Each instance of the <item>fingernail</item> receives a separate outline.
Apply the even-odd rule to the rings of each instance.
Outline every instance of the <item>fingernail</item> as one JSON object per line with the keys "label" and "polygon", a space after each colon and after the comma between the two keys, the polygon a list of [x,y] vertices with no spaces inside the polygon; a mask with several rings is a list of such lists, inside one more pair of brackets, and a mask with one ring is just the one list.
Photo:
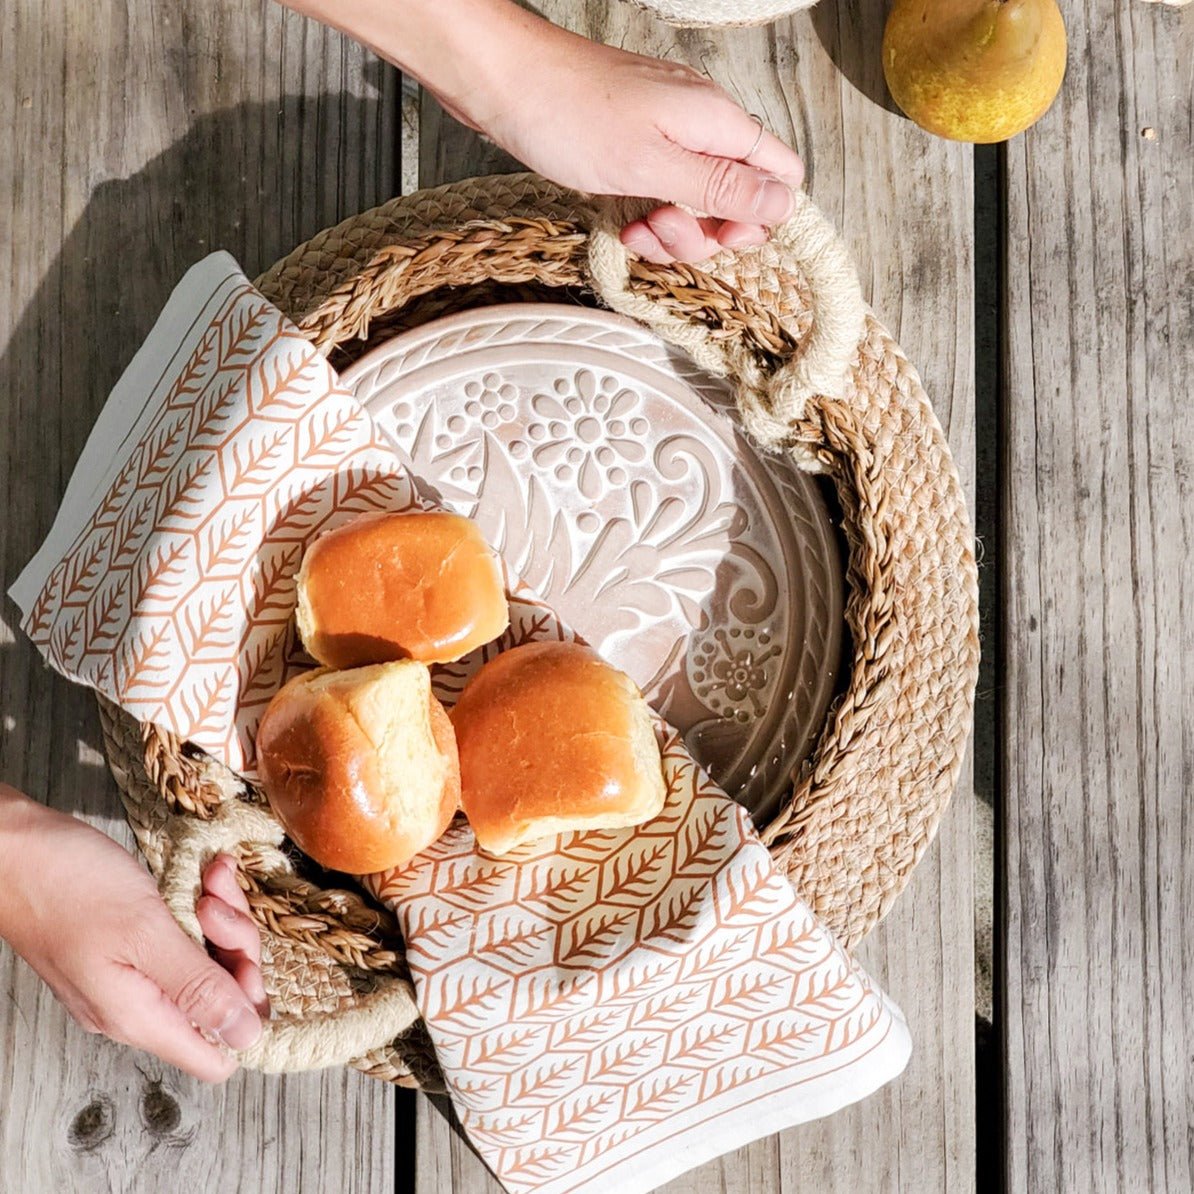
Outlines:
{"label": "fingernail", "polygon": [[677,231],[663,221],[652,225],[652,228],[657,238],[662,245],[669,248],[675,244],[677,239]]}
{"label": "fingernail", "polygon": [[794,208],[795,198],[792,189],[778,179],[767,179],[759,189],[754,206],[754,214],[763,222],[773,224],[782,222],[790,216]]}
{"label": "fingernail", "polygon": [[259,1016],[250,1006],[245,1005],[229,1014],[225,1021],[216,1031],[216,1035],[229,1047],[236,1050],[248,1049],[259,1040],[262,1033],[262,1026]]}
{"label": "fingernail", "polygon": [[259,1015],[263,1014],[268,1015],[269,1002],[267,992],[262,978],[259,972],[255,972],[254,976],[250,983],[251,990],[250,997],[258,1011]]}
{"label": "fingernail", "polygon": [[209,883],[217,872],[222,869],[233,875],[236,874],[226,855],[216,855],[210,862],[204,870],[203,875],[203,879],[205,883]]}
{"label": "fingernail", "polygon": [[720,242],[724,247],[734,249],[757,246],[766,243],[769,238],[766,230],[759,228],[749,230],[744,229],[732,231],[725,234]]}
{"label": "fingernail", "polygon": [[217,919],[226,923],[236,923],[239,914],[229,905],[225,901],[214,895],[204,894],[197,903],[197,910],[203,915],[210,913]]}

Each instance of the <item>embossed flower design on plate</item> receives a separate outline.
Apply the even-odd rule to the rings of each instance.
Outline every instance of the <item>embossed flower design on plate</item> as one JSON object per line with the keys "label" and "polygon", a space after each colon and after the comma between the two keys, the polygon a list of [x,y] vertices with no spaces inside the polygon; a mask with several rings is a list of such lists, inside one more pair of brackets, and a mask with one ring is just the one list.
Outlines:
{"label": "embossed flower design on plate", "polygon": [[556,482],[574,485],[583,496],[594,501],[608,488],[624,485],[628,480],[627,465],[640,464],[647,458],[644,444],[651,426],[637,411],[642,403],[639,395],[610,373],[599,376],[582,367],[571,377],[556,377],[549,393],[534,393],[529,400],[533,418],[525,430],[531,446],[516,440],[511,449],[516,460],[529,456],[534,465],[550,470]]}
{"label": "embossed flower design on plate", "polygon": [[820,733],[832,694],[842,634],[842,565],[827,510],[814,481],[784,461],[755,451],[737,430],[730,389],[639,325],[611,313],[546,304],[486,308],[453,316],[396,337],[358,361],[341,379],[365,404],[427,494],[475,520],[516,572],[613,663],[627,671],[722,786],[763,820],[772,815]]}

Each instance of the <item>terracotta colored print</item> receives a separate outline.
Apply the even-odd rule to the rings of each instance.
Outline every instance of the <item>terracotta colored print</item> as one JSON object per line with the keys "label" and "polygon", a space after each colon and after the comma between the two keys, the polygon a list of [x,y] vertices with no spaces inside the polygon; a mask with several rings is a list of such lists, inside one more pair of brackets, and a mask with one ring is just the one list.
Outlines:
{"label": "terracotta colored print", "polygon": [[129,457],[71,549],[50,575],[24,626],[57,669],[100,690],[140,718],[172,729],[238,771],[250,770],[257,719],[297,658],[294,630],[295,577],[306,543],[321,531],[363,511],[412,509],[419,504],[409,481],[355,399],[340,389],[329,365],[279,312],[246,283],[229,297],[177,376],[140,444]]}
{"label": "terracotta colored print", "polygon": [[[674,1174],[766,1133],[834,1109],[895,1075],[907,1057],[907,1032],[900,1015],[817,922],[773,864],[743,811],[698,769],[676,732],[659,722],[669,799],[660,817],[636,829],[573,834],[524,847],[508,860],[484,857],[463,821],[407,868],[369,880],[402,919],[418,999],[464,1129],[506,1188],[512,1191],[647,1190]],[[524,594],[512,601],[510,630],[483,655],[532,639],[574,637],[545,605]],[[475,657],[437,672],[437,694],[449,705],[482,659]]]}

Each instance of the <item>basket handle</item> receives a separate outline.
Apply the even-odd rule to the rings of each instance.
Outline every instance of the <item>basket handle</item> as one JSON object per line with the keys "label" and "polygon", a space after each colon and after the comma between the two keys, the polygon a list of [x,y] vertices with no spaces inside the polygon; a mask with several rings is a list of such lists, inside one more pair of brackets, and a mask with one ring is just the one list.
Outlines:
{"label": "basket handle", "polygon": [[[246,1068],[267,1072],[286,1072],[346,1065],[392,1043],[420,1019],[408,982],[395,975],[374,974],[375,990],[356,996],[351,1006],[326,1013],[274,1016],[263,1022],[263,1034],[256,1044],[236,1055]],[[204,940],[195,909],[201,886],[202,868],[221,850],[234,854],[250,845],[265,862],[266,871],[290,872],[290,863],[280,849],[284,835],[281,825],[263,810],[238,800],[229,800],[210,820],[176,817],[170,827],[170,856],[159,880],[163,899],[180,926],[201,946]]]}
{"label": "basket handle", "polygon": [[777,368],[765,368],[744,342],[717,336],[705,323],[679,315],[667,306],[632,287],[630,254],[619,238],[620,228],[643,212],[641,201],[609,200],[601,202],[589,241],[588,264],[593,283],[606,305],[641,322],[684,351],[707,371],[736,379],[738,406],[746,429],[766,449],[795,448],[798,464],[815,471],[820,461],[793,440],[793,430],[813,397],[842,395],[863,329],[866,311],[858,276],[847,250],[836,231],[804,191],[797,190],[792,217],[774,230],[769,241],[759,252],[804,279],[812,322],[798,350]]}
{"label": "basket handle", "polygon": [[[819,459],[793,439],[793,429],[814,396],[844,394],[867,311],[851,256],[835,230],[805,192],[796,190],[794,212],[762,248],[728,256],[730,273],[755,254],[765,267],[803,280],[811,324],[798,349],[776,369],[740,339],[720,335],[700,318],[685,316],[632,284],[632,257],[619,238],[620,228],[647,210],[646,200],[577,195],[530,174],[475,180],[477,194],[469,200],[466,183],[435,189],[382,206],[296,250],[257,281],[263,293],[294,318],[303,332],[325,354],[351,339],[367,336],[371,322],[446,284],[463,287],[485,282],[593,287],[607,306],[646,324],[714,375],[734,377],[743,424],[762,447],[792,449],[800,465],[816,472]],[[343,259],[340,284],[314,295],[308,281],[330,254]],[[415,233],[405,225],[408,208],[419,202],[447,224]]]}

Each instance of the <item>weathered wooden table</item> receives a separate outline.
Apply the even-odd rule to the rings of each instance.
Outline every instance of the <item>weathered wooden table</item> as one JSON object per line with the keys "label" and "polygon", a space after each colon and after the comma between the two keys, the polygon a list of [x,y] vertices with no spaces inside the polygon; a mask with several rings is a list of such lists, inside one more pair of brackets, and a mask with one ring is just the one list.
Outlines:
{"label": "weathered wooden table", "polygon": [[[918,1047],[906,1075],[878,1096],[834,1118],[763,1141],[671,1184],[674,1191],[964,1191],[968,1189],[1182,1191],[1194,1188],[1190,1111],[1194,1090],[1194,821],[1183,808],[1194,768],[1194,487],[1194,13],[1128,0],[1067,7],[1071,63],[1063,97],[1039,127],[996,152],[932,140],[888,108],[877,54],[885,7],[879,0],[823,0],[817,11],[760,31],[677,33],[615,0],[543,0],[547,15],[593,36],[702,67],[806,155],[811,192],[854,248],[869,299],[920,368],[972,493],[985,542],[986,663],[976,736],[978,789],[996,808],[995,1019],[976,1068],[974,930],[993,860],[976,842],[972,772],[907,893],[861,955],[907,1013]],[[5,0],[0,9],[0,467],[0,583],[6,588],[47,531],[68,475],[105,396],[186,266],[216,246],[231,249],[251,275],[320,228],[400,191],[511,165],[356,46],[264,3]],[[212,1090],[75,1028],[30,971],[4,949],[0,970],[0,1191],[477,1191],[497,1188],[436,1103],[343,1071],[276,1079],[243,1074]],[[102,759],[92,698],[42,668],[6,599],[0,614],[0,776],[130,842]]]}

